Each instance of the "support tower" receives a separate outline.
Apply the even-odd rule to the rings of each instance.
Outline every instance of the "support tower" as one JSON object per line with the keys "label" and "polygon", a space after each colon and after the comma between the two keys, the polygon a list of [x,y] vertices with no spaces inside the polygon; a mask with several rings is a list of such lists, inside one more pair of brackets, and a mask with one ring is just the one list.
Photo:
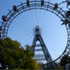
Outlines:
{"label": "support tower", "polygon": [[[52,59],[50,54],[44,42],[40,32],[39,26],[36,26],[35,31],[35,33],[32,45],[32,52],[35,52],[37,50],[37,51],[43,51],[45,58],[47,62],[48,63],[52,62]],[[39,41],[40,43],[40,45],[38,45],[42,48],[41,49],[37,49],[39,50],[36,49],[35,51],[35,47],[37,47],[37,46],[36,42]],[[54,68],[55,64],[54,63],[51,64]],[[43,56],[42,55],[42,57],[43,57]]]}

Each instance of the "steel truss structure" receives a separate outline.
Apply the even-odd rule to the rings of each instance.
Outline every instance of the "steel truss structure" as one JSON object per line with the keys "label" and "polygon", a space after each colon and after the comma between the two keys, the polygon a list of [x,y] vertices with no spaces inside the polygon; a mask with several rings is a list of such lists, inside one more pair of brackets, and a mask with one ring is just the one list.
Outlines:
{"label": "steel truss structure", "polygon": [[[43,51],[44,55],[44,56],[42,54],[41,57],[44,57],[45,56],[45,58],[48,64],[49,63],[53,61],[49,52],[46,46],[40,33],[40,31],[39,26],[36,26],[35,30],[35,34],[32,45],[32,52],[37,51]],[[40,46],[37,47],[40,47],[41,45],[42,49],[35,49],[36,46],[37,48],[36,43],[38,40],[40,42]],[[38,57],[39,55],[38,59],[36,58],[38,60],[43,60],[41,59],[45,60],[43,58],[39,58],[40,56],[39,54]],[[55,64],[53,63],[50,64],[50,65],[55,68]],[[36,55],[35,57],[37,57]]]}
{"label": "steel truss structure", "polygon": [[70,56],[70,11],[69,10],[67,11],[64,10],[60,7],[58,6],[64,3],[67,3],[67,7],[68,5],[69,7],[70,3],[69,1],[64,1],[59,4],[58,3],[52,4],[54,3],[47,2],[43,0],[34,0],[30,1],[28,0],[24,3],[21,3],[21,4],[17,6],[15,5],[11,8],[13,9],[9,11],[7,15],[3,15],[2,17],[2,21],[0,25],[0,39],[5,39],[7,36],[8,30],[13,20],[19,15],[24,12],[35,9],[39,9],[51,12],[52,13],[59,17],[62,22],[65,26],[67,31],[67,43],[66,47],[64,51],[58,58],[53,61],[50,62],[54,62],[61,58],[64,54],[69,54]]}

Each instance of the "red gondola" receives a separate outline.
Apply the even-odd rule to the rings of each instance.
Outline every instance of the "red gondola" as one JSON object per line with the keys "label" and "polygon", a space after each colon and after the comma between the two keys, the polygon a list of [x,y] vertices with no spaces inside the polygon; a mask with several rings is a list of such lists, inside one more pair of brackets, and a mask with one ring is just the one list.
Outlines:
{"label": "red gondola", "polygon": [[14,12],[17,12],[18,11],[16,5],[14,5],[13,8]]}
{"label": "red gondola", "polygon": [[0,30],[1,32],[2,28],[0,25]]}
{"label": "red gondola", "polygon": [[53,10],[54,9],[55,11],[58,7],[58,3],[55,3]]}
{"label": "red gondola", "polygon": [[3,21],[7,21],[7,17],[3,15],[2,18]]}
{"label": "red gondola", "polygon": [[70,11],[67,11],[66,16],[67,17],[69,17],[70,15]]}
{"label": "red gondola", "polygon": [[44,0],[41,0],[41,6],[45,5],[44,4]]}
{"label": "red gondola", "polygon": [[29,4],[29,0],[27,0],[27,6],[31,6]]}

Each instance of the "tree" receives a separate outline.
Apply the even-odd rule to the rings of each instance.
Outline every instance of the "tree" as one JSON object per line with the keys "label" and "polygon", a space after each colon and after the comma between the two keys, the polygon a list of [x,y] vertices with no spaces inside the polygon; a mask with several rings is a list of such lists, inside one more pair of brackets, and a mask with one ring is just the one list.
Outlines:
{"label": "tree", "polygon": [[70,56],[68,55],[64,55],[61,60],[60,63],[60,65],[65,67],[65,65],[69,63],[70,65]]}
{"label": "tree", "polygon": [[0,51],[1,49],[0,54],[0,62],[2,65],[2,67],[4,70],[7,66],[9,69],[33,69],[37,70],[39,68],[39,64],[38,66],[37,61],[32,59],[34,55],[31,51],[31,47],[27,45],[25,50],[24,48],[23,48],[19,42],[11,40],[10,38],[7,38],[3,40],[0,40]]}

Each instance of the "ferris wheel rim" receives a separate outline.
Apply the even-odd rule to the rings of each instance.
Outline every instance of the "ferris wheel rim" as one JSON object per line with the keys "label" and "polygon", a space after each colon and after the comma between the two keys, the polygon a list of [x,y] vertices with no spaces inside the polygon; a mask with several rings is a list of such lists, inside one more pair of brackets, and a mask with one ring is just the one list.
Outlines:
{"label": "ferris wheel rim", "polygon": [[[20,7],[21,6],[22,7],[22,5],[24,5],[25,4],[26,8],[30,8],[24,11],[24,9],[23,8],[21,10],[23,10],[23,12],[20,12],[20,10],[19,10],[20,8],[17,8],[19,11],[15,12],[13,11],[13,9],[6,15],[6,17],[9,16],[9,14],[11,14],[11,16],[8,18],[7,22],[2,22],[2,25],[1,26],[4,26],[4,28],[7,27],[8,22],[10,21],[10,25],[15,18],[22,13],[28,11],[31,9],[32,10],[32,9],[42,9],[42,10],[46,10],[56,15],[57,16],[61,19],[61,22],[63,19],[67,19],[65,18],[64,13],[65,13],[65,11],[63,11],[60,7],[58,7],[59,10],[56,9],[56,10],[53,10],[54,4],[50,3],[50,2],[45,2],[47,5],[46,6],[48,6],[48,5],[51,6],[51,9],[50,8],[49,6],[48,8],[46,7],[46,9],[44,9],[45,8],[45,6],[38,5],[38,7],[40,6],[40,8],[37,8],[37,6],[35,4],[36,4],[35,2],[38,2],[41,3],[41,1],[30,1],[30,3],[33,3],[34,2],[34,4],[33,5],[35,8],[33,8],[31,9],[30,7],[32,7],[32,6],[30,6],[28,7],[26,2],[15,7]],[[60,9],[63,12],[63,14],[60,12]],[[11,18],[14,17],[12,20],[10,21]],[[19,13],[15,16],[16,13]],[[49,8],[50,10],[48,10]],[[57,14],[55,12],[57,12]],[[3,33],[5,32],[3,31]],[[44,7],[44,8],[41,7]],[[5,29],[2,29],[5,30]],[[53,7],[52,6],[53,5]],[[61,16],[63,16],[61,17]],[[52,11],[51,10],[52,10]],[[13,13],[12,12],[13,12]],[[60,16],[59,16],[60,15]],[[62,19],[63,18],[63,19]],[[9,26],[8,26],[9,27]],[[8,29],[7,29],[8,30]],[[6,32],[7,33],[7,32]]]}
{"label": "ferris wheel rim", "polygon": [[[41,1],[36,1],[36,2],[35,1],[30,1],[30,6],[29,7],[27,6],[27,2],[23,3],[15,7],[17,7],[17,9],[20,9],[20,8],[18,8],[18,7],[22,7],[25,4],[27,8],[29,8],[29,9],[20,13],[19,11],[18,12],[15,12],[13,11],[13,9],[7,14],[8,17],[9,13],[11,13],[13,11],[14,12],[13,15],[11,14],[12,15],[12,17],[17,13],[18,13],[17,16],[14,17],[12,21],[10,21],[11,18],[7,22],[4,22],[3,20],[2,25],[1,26],[4,27],[3,32],[2,32],[2,35],[3,33],[6,33],[6,35],[5,36],[3,35],[4,38],[6,36],[7,37],[7,32],[8,32],[8,30],[11,23],[12,23],[13,20],[19,15],[22,14],[23,12],[29,11],[29,10],[33,10],[33,9],[41,9],[41,10],[45,10],[48,11],[54,14],[62,20],[62,18],[65,19],[67,18],[64,15],[65,12],[63,10],[62,8],[58,7],[59,10],[56,9],[56,10],[53,10],[54,7],[54,4],[49,2],[44,2],[45,3],[44,6],[39,5],[38,7],[40,6],[40,8],[37,8],[37,6],[35,5],[36,4],[36,2],[38,2],[41,3]],[[51,62],[53,62],[59,59],[65,53],[66,47],[63,53],[57,58]],[[51,10],[48,10],[48,9],[51,9],[48,7],[48,8],[46,7],[46,9],[44,9],[45,8],[45,4],[47,4],[46,6],[48,6],[49,3],[49,6],[51,6],[52,8]],[[30,8],[32,3],[34,2],[34,4],[33,4],[35,8]],[[57,14],[55,13],[53,11],[57,12]],[[8,22],[10,21],[10,24],[8,24]],[[23,8],[21,10],[25,10]],[[61,17],[59,17],[59,14]],[[7,23],[9,26],[7,26]],[[7,32],[4,31],[7,30]],[[62,10],[60,11],[60,10]],[[63,12],[63,14],[62,13]],[[63,17],[61,18],[61,17]],[[7,29],[6,28],[7,27]],[[33,7],[33,6],[32,6]],[[51,10],[52,10],[52,11]],[[61,12],[62,11],[62,12]],[[66,29],[67,30],[67,29]]]}

